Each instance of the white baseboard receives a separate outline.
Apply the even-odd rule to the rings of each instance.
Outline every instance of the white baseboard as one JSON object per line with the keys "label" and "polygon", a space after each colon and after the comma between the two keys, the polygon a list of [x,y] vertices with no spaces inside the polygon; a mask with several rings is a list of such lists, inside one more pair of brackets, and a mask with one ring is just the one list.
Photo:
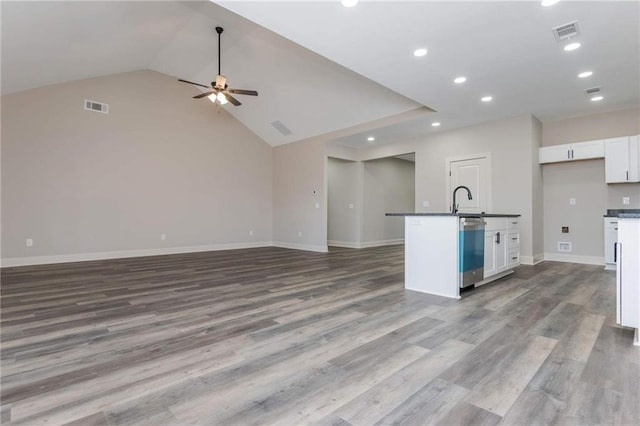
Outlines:
{"label": "white baseboard", "polygon": [[533,256],[520,256],[520,263],[526,265],[536,265],[544,261],[545,260],[544,255],[545,254],[537,254]]}
{"label": "white baseboard", "polygon": [[332,240],[328,241],[328,246],[351,248],[357,249],[383,246],[404,244],[404,239],[392,239],[390,240],[384,240],[365,242],[352,242],[338,241]]}
{"label": "white baseboard", "polygon": [[604,265],[604,256],[586,256],[574,255],[559,253],[544,253],[544,260],[564,262],[585,264],[598,265]]}
{"label": "white baseboard", "polygon": [[219,244],[195,246],[163,248],[139,250],[132,250],[101,252],[43,256],[5,258],[0,261],[2,268],[9,267],[76,262],[138,257],[163,255],[187,253],[197,252],[214,251],[266,247],[273,246],[272,242],[251,242]]}
{"label": "white baseboard", "polygon": [[293,249],[300,250],[318,252],[327,253],[328,249],[327,245],[316,245],[295,243],[274,241],[272,244],[272,246],[283,248]]}

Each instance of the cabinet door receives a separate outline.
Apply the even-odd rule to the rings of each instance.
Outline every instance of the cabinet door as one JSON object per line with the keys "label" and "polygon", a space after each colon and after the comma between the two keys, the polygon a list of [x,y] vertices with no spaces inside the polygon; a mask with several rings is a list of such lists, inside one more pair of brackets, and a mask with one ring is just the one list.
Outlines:
{"label": "cabinet door", "polygon": [[598,158],[603,158],[605,153],[604,152],[604,145],[602,140],[598,140],[596,141],[592,141],[577,143],[571,145],[571,150],[570,155],[572,160],[578,160]]}
{"label": "cabinet door", "polygon": [[539,164],[558,162],[571,161],[570,145],[555,145],[551,146],[543,147],[539,148]]}
{"label": "cabinet door", "polygon": [[605,167],[606,183],[616,183],[629,182],[630,162],[629,137],[619,137],[605,140]]}
{"label": "cabinet door", "polygon": [[489,231],[485,233],[484,256],[484,278],[487,278],[497,273],[496,264],[496,243],[495,245],[496,232]]}
{"label": "cabinet door", "polygon": [[640,135],[636,135],[629,137],[629,160],[630,164],[629,171],[629,182],[640,182]]}
{"label": "cabinet door", "polygon": [[617,228],[618,221],[617,218],[610,218],[606,217],[604,220],[604,240],[605,244],[604,249],[605,264],[614,264],[614,252],[615,250],[614,245],[617,241],[618,226]]}
{"label": "cabinet door", "polygon": [[508,235],[505,230],[497,231],[497,235],[495,241],[496,248],[495,249],[495,255],[496,271],[501,272],[508,269]]}

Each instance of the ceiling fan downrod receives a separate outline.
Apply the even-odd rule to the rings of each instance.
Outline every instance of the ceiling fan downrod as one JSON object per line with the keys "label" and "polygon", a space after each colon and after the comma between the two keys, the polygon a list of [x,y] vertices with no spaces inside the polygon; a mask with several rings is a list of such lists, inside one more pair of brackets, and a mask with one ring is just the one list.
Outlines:
{"label": "ceiling fan downrod", "polygon": [[223,32],[223,28],[218,26],[215,29],[218,35],[218,75],[221,75],[221,33]]}

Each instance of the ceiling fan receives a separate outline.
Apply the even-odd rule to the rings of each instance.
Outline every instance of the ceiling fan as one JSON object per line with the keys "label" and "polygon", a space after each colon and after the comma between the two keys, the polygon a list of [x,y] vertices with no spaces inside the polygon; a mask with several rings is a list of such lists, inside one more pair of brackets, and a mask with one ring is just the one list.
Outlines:
{"label": "ceiling fan", "polygon": [[229,102],[235,106],[241,105],[241,103],[234,97],[230,94],[257,96],[258,92],[254,90],[249,90],[229,88],[226,82],[226,77],[222,76],[220,71],[221,65],[221,49],[220,44],[221,34],[223,31],[223,27],[215,27],[218,37],[218,74],[210,86],[181,79],[178,80],[178,81],[210,89],[209,91],[195,96],[192,98],[199,99],[207,97],[215,103],[216,101],[223,105]]}

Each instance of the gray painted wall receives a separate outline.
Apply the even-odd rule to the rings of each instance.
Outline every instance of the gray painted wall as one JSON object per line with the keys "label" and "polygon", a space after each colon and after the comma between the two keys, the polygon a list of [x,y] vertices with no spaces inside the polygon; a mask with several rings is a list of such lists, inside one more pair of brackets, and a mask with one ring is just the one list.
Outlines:
{"label": "gray painted wall", "polygon": [[404,219],[400,217],[385,217],[386,212],[412,212],[415,204],[415,166],[414,162],[391,158],[384,158],[364,162],[364,199],[362,216],[363,220],[363,243],[384,242],[404,239]]}
{"label": "gray painted wall", "polygon": [[[604,159],[550,164],[543,165],[545,254],[557,255],[557,241],[572,241],[572,256],[583,257],[585,261],[597,262],[604,256],[603,237],[603,215],[607,209],[620,208],[640,208],[640,183],[632,184],[605,184]],[[631,135],[640,133],[640,109],[628,109],[545,123],[543,127],[543,146],[553,145]],[[622,197],[630,197],[631,205],[622,205]],[[561,226],[569,226],[570,234],[561,234]],[[576,206],[569,205],[569,198],[576,198]]]}
{"label": "gray painted wall", "polygon": [[[2,258],[65,255],[83,253],[146,250],[272,241],[272,148],[223,110],[216,107],[206,99],[198,101],[191,99],[198,90],[152,70],[128,73],[66,83],[2,96]],[[110,114],[90,112],[83,109],[85,98],[110,104]],[[26,238],[33,239],[34,247],[25,247]],[[166,233],[167,239],[161,242],[160,233]]]}
{"label": "gray painted wall", "polygon": [[327,192],[328,198],[328,242],[336,242],[349,243],[355,245],[359,244],[361,240],[361,222],[362,174],[362,163],[358,162],[338,159],[329,157],[328,162],[328,188]]}
{"label": "gray painted wall", "polygon": [[[521,260],[528,263],[542,256],[541,252],[533,252],[535,246],[538,250],[542,243],[534,242],[533,221],[534,208],[541,212],[541,207],[533,203],[541,204],[539,197],[534,200],[534,168],[540,167],[537,163],[537,149],[541,142],[535,139],[539,132],[534,132],[534,120],[531,114],[509,119],[480,124],[464,128],[440,132],[411,141],[390,145],[369,148],[360,152],[362,160],[386,157],[409,152],[416,152],[416,189],[415,210],[426,212],[448,212],[447,199],[447,183],[446,162],[447,158],[473,154],[490,153],[492,161],[492,213],[521,213]],[[424,200],[429,203],[429,207],[423,207]],[[535,239],[543,237],[536,234]]]}

